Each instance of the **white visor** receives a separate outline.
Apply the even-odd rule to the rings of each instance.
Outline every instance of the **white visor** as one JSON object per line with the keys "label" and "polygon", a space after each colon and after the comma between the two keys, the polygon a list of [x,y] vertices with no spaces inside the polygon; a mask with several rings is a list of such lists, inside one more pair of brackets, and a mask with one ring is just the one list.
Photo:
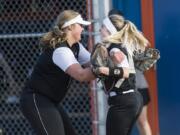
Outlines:
{"label": "white visor", "polygon": [[113,24],[112,24],[111,20],[107,17],[103,20],[103,25],[107,28],[110,33],[113,34],[117,32],[117,30]]}
{"label": "white visor", "polygon": [[90,25],[91,23],[91,22],[83,20],[84,19],[80,16],[82,15],[78,15],[78,16],[64,23],[62,27],[60,28],[64,28],[71,25],[76,23],[84,25]]}

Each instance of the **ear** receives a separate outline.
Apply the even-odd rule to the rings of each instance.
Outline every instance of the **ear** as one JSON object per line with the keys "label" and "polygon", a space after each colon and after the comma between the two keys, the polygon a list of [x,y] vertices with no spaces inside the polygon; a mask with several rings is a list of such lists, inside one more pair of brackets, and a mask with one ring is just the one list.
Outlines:
{"label": "ear", "polygon": [[67,30],[70,31],[73,29],[70,27],[68,27]]}
{"label": "ear", "polygon": [[67,27],[68,32],[69,31],[72,31],[72,25],[71,25]]}

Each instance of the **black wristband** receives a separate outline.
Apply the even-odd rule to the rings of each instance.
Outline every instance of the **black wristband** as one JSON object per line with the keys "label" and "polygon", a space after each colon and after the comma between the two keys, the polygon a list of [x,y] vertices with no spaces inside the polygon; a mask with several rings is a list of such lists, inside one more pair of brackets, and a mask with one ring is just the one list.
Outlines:
{"label": "black wristband", "polygon": [[123,78],[124,72],[122,67],[116,67],[114,68],[109,68],[109,76],[121,78]]}

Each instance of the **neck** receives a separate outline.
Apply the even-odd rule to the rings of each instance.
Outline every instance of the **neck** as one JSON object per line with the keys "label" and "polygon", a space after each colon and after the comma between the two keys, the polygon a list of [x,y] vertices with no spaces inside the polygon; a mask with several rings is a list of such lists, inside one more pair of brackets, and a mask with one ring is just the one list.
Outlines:
{"label": "neck", "polygon": [[70,47],[75,43],[77,42],[75,40],[70,33],[68,33],[67,36],[67,43],[68,43]]}

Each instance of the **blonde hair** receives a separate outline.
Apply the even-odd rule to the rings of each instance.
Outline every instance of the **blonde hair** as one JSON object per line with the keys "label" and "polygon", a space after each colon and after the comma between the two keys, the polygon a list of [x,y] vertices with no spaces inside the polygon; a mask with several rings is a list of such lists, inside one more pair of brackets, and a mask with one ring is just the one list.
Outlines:
{"label": "blonde hair", "polygon": [[46,33],[45,34],[41,39],[40,42],[40,44],[43,50],[46,48],[50,47],[55,48],[58,43],[62,43],[62,42],[66,41],[66,36],[65,29],[68,29],[66,28],[61,29],[63,28],[61,28],[65,22],[66,22],[74,18],[79,15],[79,13],[72,10],[65,10],[59,14],[57,18],[54,26],[52,30]]}
{"label": "blonde hair", "polygon": [[109,43],[119,43],[123,45],[129,50],[133,53],[135,51],[139,50],[144,51],[146,46],[150,45],[149,44],[149,41],[143,36],[142,32],[139,31],[133,23],[129,21],[124,19],[122,16],[118,15],[112,15],[108,17],[111,21],[113,25],[114,25],[118,32],[114,34],[107,37],[104,41],[104,42]]}

